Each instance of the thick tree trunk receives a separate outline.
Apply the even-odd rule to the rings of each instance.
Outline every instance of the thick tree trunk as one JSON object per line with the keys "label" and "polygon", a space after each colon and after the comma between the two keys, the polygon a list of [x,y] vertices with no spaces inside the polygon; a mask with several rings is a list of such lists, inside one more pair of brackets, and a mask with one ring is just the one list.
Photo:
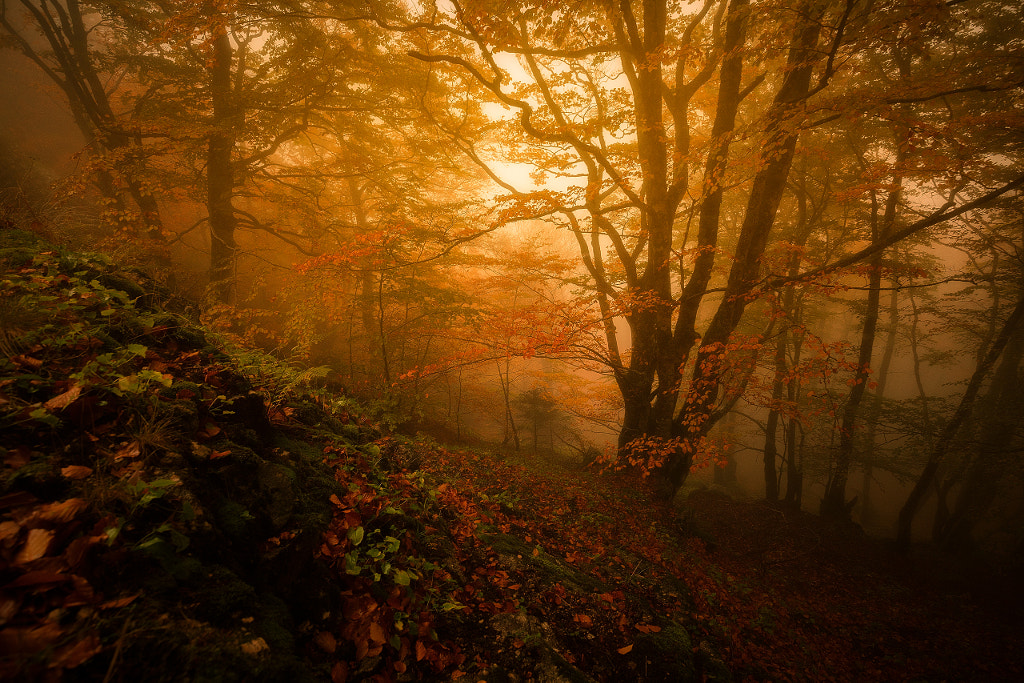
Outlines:
{"label": "thick tree trunk", "polygon": [[789,56],[789,71],[768,113],[767,141],[761,153],[762,168],[754,179],[737,245],[735,258],[722,300],[704,336],[696,358],[690,389],[674,424],[674,432],[683,439],[684,447],[670,457],[662,472],[667,482],[666,490],[671,498],[688,475],[697,447],[712,425],[712,416],[718,392],[721,373],[720,358],[750,299],[749,295],[757,283],[761,259],[771,232],[789,173],[799,132],[789,119],[797,114],[799,104],[809,91],[814,55],[821,29],[819,21],[823,8],[807,13],[804,21],[795,29],[794,44]]}
{"label": "thick tree trunk", "polygon": [[746,35],[748,0],[732,0],[728,11],[716,111],[711,133],[714,146],[707,158],[704,173],[704,193],[698,219],[697,252],[692,271],[679,299],[679,313],[671,336],[658,338],[662,345],[659,349],[662,359],[658,372],[660,390],[654,400],[655,423],[666,436],[673,432],[672,419],[678,406],[681,376],[680,371],[699,336],[695,329],[696,318],[710,281],[715,261],[724,191],[722,185],[727,167],[731,142],[741,96],[743,53]]}
{"label": "thick tree trunk", "polygon": [[[115,116],[104,81],[97,69],[93,51],[89,43],[90,31],[86,28],[80,3],[69,0],[57,14],[47,10],[38,3],[22,0],[21,4],[53,52],[47,56],[41,55],[22,34],[19,26],[10,23],[5,12],[0,12],[0,23],[23,54],[38,65],[49,79],[65,93],[75,123],[89,146],[99,153],[127,150],[133,146],[133,139],[123,132],[122,122]],[[146,165],[139,156],[134,163],[137,168],[126,167],[123,161],[112,168],[101,168],[96,171],[95,185],[103,196],[114,203],[114,210],[121,214],[127,210],[125,195],[114,180],[114,172],[124,176],[129,192],[138,209],[148,238],[161,244],[154,255],[158,266],[169,271],[170,264],[159,208],[154,197],[141,189],[137,176]],[[141,148],[141,141],[135,139],[134,145]]]}

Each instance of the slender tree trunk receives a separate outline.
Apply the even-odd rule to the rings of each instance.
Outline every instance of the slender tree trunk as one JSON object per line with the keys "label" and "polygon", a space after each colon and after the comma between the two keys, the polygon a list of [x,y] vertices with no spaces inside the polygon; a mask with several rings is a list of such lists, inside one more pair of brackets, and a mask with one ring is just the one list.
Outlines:
{"label": "slender tree trunk", "polygon": [[233,303],[235,296],[234,272],[237,248],[235,240],[236,218],[233,204],[234,170],[231,158],[235,142],[233,97],[231,87],[232,65],[232,48],[226,26],[218,26],[213,40],[210,64],[210,90],[213,108],[212,131],[208,141],[207,168],[207,202],[211,239],[211,250],[209,276],[211,297],[219,303]]}
{"label": "slender tree trunk", "polygon": [[[803,464],[803,445],[804,435],[798,418],[794,415],[789,417],[786,429],[786,492],[784,500],[785,504],[792,509],[800,510],[802,504]],[[791,342],[793,350],[791,361],[794,368],[800,366],[804,336],[802,332],[794,331]],[[800,395],[800,379],[797,375],[786,385],[786,397],[790,406],[797,407]],[[794,320],[798,325],[802,321],[802,302],[798,302],[793,308],[795,315]],[[800,434],[800,443],[797,442],[798,430]]]}
{"label": "slender tree trunk", "polygon": [[[834,469],[827,483],[819,513],[826,518],[848,520],[856,500],[846,501],[846,489],[856,443],[856,433],[861,421],[860,409],[869,381],[876,334],[880,311],[880,291],[884,251],[878,251],[870,258],[867,306],[861,336],[857,369],[854,375],[852,386],[843,411],[840,432],[840,443]],[[880,226],[877,215],[877,204],[872,193],[872,242],[876,243],[887,238],[894,228],[902,189],[902,165],[906,159],[905,142],[908,132],[900,129],[896,134],[896,155],[893,188],[889,191]]]}
{"label": "slender tree trunk", "polygon": [[773,381],[772,396],[772,402],[766,423],[763,456],[763,471],[765,487],[765,498],[771,502],[776,502],[779,497],[778,475],[776,465],[778,453],[777,447],[778,429],[780,418],[779,404],[782,400],[785,388],[784,378],[787,370],[786,361],[788,330],[783,327],[776,342],[775,361],[775,377]]}
{"label": "slender tree trunk", "polygon": [[[777,442],[780,419],[780,407],[786,387],[797,381],[795,377],[789,378],[789,382],[785,382],[788,371],[787,359],[790,331],[785,325],[777,337],[774,362],[775,370],[772,391],[772,402],[766,424],[765,435],[763,469],[767,501],[776,502],[779,497],[779,478],[776,465],[778,455]],[[803,247],[809,238],[811,230],[811,222],[808,217],[805,168],[801,168],[801,180],[798,194],[798,222],[797,236],[793,246]],[[792,320],[797,319],[795,286],[791,284],[786,286],[781,303],[781,312]],[[798,274],[801,261],[800,250],[794,249],[787,264],[788,275],[793,278]]]}
{"label": "slender tree trunk", "polygon": [[506,425],[505,434],[502,445],[506,445],[510,436],[512,437],[515,453],[520,451],[520,441],[511,406],[511,390],[510,359],[506,357],[504,374],[503,375],[500,362],[497,361],[498,373],[503,395]]}
{"label": "slender tree trunk", "polygon": [[[876,377],[877,384],[867,418],[867,431],[865,437],[865,443],[869,449],[874,449],[877,432],[877,424],[880,416],[891,363],[894,354],[897,336],[899,315],[898,292],[894,282],[890,293],[888,326],[883,354]],[[873,512],[870,506],[870,496],[873,473],[873,453],[868,453],[861,461],[863,475],[861,491],[861,525],[869,521]]]}
{"label": "slender tree trunk", "polygon": [[[803,468],[802,470],[804,440],[803,433],[796,418],[791,417],[787,426],[787,464],[786,491],[784,503],[792,509],[799,510],[802,504]],[[795,401],[796,388],[793,386],[790,402]],[[798,430],[800,434],[800,443],[797,442]]]}

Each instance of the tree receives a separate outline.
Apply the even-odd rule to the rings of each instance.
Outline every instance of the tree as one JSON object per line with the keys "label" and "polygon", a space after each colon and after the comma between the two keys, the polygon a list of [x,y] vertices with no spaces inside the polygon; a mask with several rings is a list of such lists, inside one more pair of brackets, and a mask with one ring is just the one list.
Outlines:
{"label": "tree", "polygon": [[538,453],[539,435],[541,428],[550,426],[559,416],[559,411],[556,402],[543,387],[535,387],[519,394],[514,400],[524,418],[529,422],[532,428],[533,448],[534,453]]}
{"label": "tree", "polygon": [[[8,43],[35,63],[50,81],[57,85],[65,96],[74,120],[91,152],[96,186],[113,207],[107,214],[109,223],[130,229],[141,226],[147,238],[161,244],[156,253],[158,266],[169,267],[165,236],[148,161],[153,152],[132,107],[120,108],[114,103],[133,96],[117,76],[118,66],[112,62],[111,43],[116,39],[104,13],[108,3],[82,3],[77,0],[18,0],[14,5],[24,10],[19,17],[7,3],[0,4],[0,24],[9,39]],[[37,33],[42,41],[30,35],[30,31]]]}
{"label": "tree", "polygon": [[[844,81],[860,63],[858,55],[896,38],[907,26],[941,24],[945,10],[928,10],[923,18],[902,7],[895,18],[876,5],[805,3],[754,6],[743,0],[726,3],[706,2],[691,13],[669,2],[578,4],[553,15],[544,3],[525,3],[510,7],[479,1],[424,8],[419,21],[395,26],[416,35],[423,45],[413,56],[459,76],[514,115],[503,123],[504,147],[519,142],[515,161],[534,160],[538,178],[559,176],[569,189],[521,191],[487,168],[508,192],[507,204],[521,214],[557,216],[575,235],[605,327],[607,355],[625,404],[620,447],[642,435],[676,443],[660,471],[670,496],[687,476],[697,445],[717,418],[722,354],[748,305],[763,287],[761,259],[770,240],[798,138],[816,111],[823,122],[838,119],[844,107],[863,116],[865,99],[844,101],[830,90],[841,71]],[[725,241],[723,205],[736,187],[746,195],[732,245]],[[895,87],[867,99],[870,107],[890,108],[899,98]],[[615,320],[624,320],[630,331],[630,353],[620,352]],[[488,156],[455,134],[454,139],[485,166]],[[885,240],[855,256],[857,262],[890,245]],[[926,222],[932,226],[954,211],[950,203]],[[715,277],[725,280],[719,299],[708,297]],[[939,96],[932,84],[916,83],[925,99]],[[696,325],[710,304],[716,306],[703,332]],[[685,389],[679,374],[689,360],[692,371]],[[985,86],[964,82],[967,91]],[[906,236],[892,233],[892,243]]]}

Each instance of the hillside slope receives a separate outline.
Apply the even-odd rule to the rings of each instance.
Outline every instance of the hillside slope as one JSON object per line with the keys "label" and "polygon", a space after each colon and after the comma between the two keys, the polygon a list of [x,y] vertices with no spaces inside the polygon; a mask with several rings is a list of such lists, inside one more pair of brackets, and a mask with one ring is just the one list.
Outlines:
{"label": "hillside slope", "polygon": [[349,398],[314,388],[314,378],[252,350],[231,348],[166,306],[166,299],[139,274],[119,270],[101,257],[62,253],[25,233],[0,229],[0,677],[5,680],[164,681],[391,681],[1020,680],[1024,675],[1020,625],[984,608],[959,584],[921,585],[921,572],[891,556],[877,543],[802,515],[698,492],[680,510],[654,506],[634,481],[543,458],[452,448],[383,432]]}

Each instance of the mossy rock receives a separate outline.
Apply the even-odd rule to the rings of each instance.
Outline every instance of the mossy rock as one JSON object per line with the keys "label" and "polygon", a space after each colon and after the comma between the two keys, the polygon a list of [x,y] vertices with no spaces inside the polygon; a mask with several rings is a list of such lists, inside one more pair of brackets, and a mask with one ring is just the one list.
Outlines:
{"label": "mossy rock", "polygon": [[260,464],[257,470],[257,482],[259,494],[254,507],[257,514],[264,517],[274,531],[280,531],[289,521],[297,506],[297,501],[294,484],[296,476],[294,471],[282,465],[266,462]]}
{"label": "mossy rock", "polygon": [[682,683],[699,680],[694,660],[692,641],[688,631],[682,626],[674,622],[663,623],[659,632],[638,635],[635,640],[635,655],[646,660],[649,672],[653,679],[678,681]]}
{"label": "mossy rock", "polygon": [[232,542],[243,544],[247,544],[253,541],[255,536],[255,517],[245,506],[234,500],[225,500],[216,508],[216,515],[217,525]]}
{"label": "mossy rock", "polygon": [[534,556],[535,547],[527,544],[516,536],[500,533],[482,535],[480,539],[500,554],[512,559],[530,564],[539,572],[543,581],[550,584],[561,583],[568,589],[581,593],[605,592],[609,589],[604,583],[593,577],[577,571],[541,549]]}
{"label": "mossy rock", "polygon": [[205,568],[204,572],[195,576],[189,587],[189,599],[196,604],[196,612],[200,619],[219,625],[240,623],[241,618],[254,616],[253,611],[256,605],[256,592],[252,585],[246,582],[231,570],[221,565],[213,565]]}

